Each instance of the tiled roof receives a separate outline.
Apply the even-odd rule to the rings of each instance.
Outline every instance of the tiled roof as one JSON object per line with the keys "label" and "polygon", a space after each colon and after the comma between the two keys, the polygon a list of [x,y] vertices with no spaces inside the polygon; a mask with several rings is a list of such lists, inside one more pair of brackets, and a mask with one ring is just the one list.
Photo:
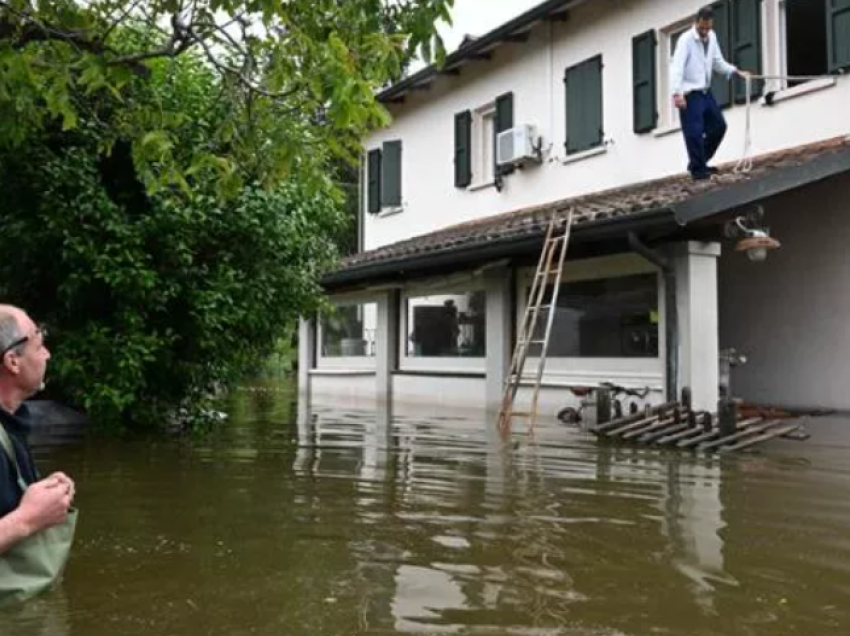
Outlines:
{"label": "tiled roof", "polygon": [[814,160],[847,150],[850,146],[847,136],[775,152],[754,158],[751,172],[733,172],[734,164],[721,165],[721,173],[710,180],[693,182],[687,174],[666,178],[556,201],[543,205],[506,212],[447,227],[436,231],[347,257],[336,273],[382,263],[402,263],[411,258],[448,250],[462,251],[467,248],[499,240],[542,235],[553,214],[565,217],[571,207],[574,211],[574,223],[577,228],[592,221],[632,217],[645,212],[668,210],[675,214],[678,206],[686,206],[691,209],[702,201],[714,199],[716,204],[717,194],[765,179],[806,165]]}

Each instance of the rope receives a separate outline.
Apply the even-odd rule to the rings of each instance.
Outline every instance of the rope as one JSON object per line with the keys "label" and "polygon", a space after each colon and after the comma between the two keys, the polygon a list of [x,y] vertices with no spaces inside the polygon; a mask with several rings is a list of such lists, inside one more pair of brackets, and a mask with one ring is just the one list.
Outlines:
{"label": "rope", "polygon": [[753,164],[752,153],[752,127],[751,123],[752,97],[752,86],[753,80],[774,81],[808,81],[824,79],[836,79],[837,75],[762,75],[750,74],[745,77],[745,128],[743,154],[732,170],[736,173],[749,173],[752,169]]}

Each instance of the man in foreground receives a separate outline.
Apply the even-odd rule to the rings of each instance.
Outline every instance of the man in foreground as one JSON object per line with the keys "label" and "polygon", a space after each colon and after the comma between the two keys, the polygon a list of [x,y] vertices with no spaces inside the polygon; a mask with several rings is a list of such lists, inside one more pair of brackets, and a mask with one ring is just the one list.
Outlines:
{"label": "man in foreground", "polygon": [[[22,309],[7,305],[0,305],[0,539],[0,580],[0,595],[13,585],[5,568],[13,559],[16,576],[22,563],[25,577],[27,561],[41,559],[39,552],[56,552],[56,546],[48,545],[52,530],[67,523],[75,491],[73,481],[63,473],[57,472],[44,479],[39,479],[27,442],[29,427],[24,401],[42,388],[50,354],[44,342],[45,335]],[[48,542],[43,546],[35,546],[32,541],[35,536]],[[71,528],[60,534],[65,538],[74,532]],[[65,554],[58,557],[64,563]]]}

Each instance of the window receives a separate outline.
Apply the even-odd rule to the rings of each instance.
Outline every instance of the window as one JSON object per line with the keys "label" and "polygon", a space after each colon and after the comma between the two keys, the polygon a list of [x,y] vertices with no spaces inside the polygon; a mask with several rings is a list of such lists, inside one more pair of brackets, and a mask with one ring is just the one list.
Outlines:
{"label": "window", "polygon": [[[652,273],[568,282],[561,285],[549,343],[548,357],[615,358],[657,358],[659,354],[659,339],[658,276]],[[542,339],[547,318],[544,314],[538,322],[534,339]],[[529,345],[529,356],[540,357],[541,345]]]}
{"label": "window", "polygon": [[[825,75],[850,67],[850,0],[830,0],[814,2],[810,0],[779,0],[780,66],[778,70],[780,75],[805,76]],[[808,80],[786,82],[780,89],[800,84]]]}
{"label": "window", "polygon": [[375,354],[375,340],[377,321],[377,304],[373,302],[369,303],[362,303],[350,302],[336,305],[332,314],[321,319],[320,347],[319,358],[373,358]]}
{"label": "window", "polygon": [[670,80],[670,68],[677,44],[682,35],[691,29],[693,21],[689,19],[678,23],[663,30],[660,40],[661,58],[661,68],[659,85],[661,89],[659,98],[660,102],[660,111],[663,125],[668,127],[679,124],[679,113],[672,103]]}
{"label": "window", "polygon": [[406,357],[411,358],[483,358],[486,354],[486,293],[482,290],[422,296],[412,296],[405,299],[406,333]]}
{"label": "window", "polygon": [[402,204],[402,144],[400,140],[384,142],[382,148],[370,150],[367,156],[367,208],[370,214],[376,214],[385,209],[401,208]]}
{"label": "window", "polygon": [[494,179],[495,158],[494,151],[495,127],[495,104],[490,104],[475,111],[474,116],[474,158],[473,181],[476,185],[492,183]]}
{"label": "window", "polygon": [[497,134],[513,127],[513,93],[504,93],[493,101],[472,111],[468,110],[455,114],[455,187],[462,188],[479,186],[494,183],[496,174],[496,158],[495,151]]}
{"label": "window", "polygon": [[601,146],[603,142],[602,81],[602,56],[597,56],[567,69],[565,73],[567,134],[566,149],[567,154],[572,154]]}

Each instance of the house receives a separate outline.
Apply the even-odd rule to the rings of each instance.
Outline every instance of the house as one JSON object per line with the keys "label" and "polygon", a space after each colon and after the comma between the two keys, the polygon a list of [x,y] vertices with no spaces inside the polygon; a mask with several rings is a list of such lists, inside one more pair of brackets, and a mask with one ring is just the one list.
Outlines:
{"label": "house", "polygon": [[[724,109],[729,131],[716,159],[723,170],[709,181],[692,182],[685,172],[686,152],[669,94],[668,65],[676,40],[691,27],[700,0],[548,0],[487,34],[466,40],[441,68],[427,67],[379,94],[393,122],[365,140],[359,250],[323,281],[337,312],[332,319],[301,321],[299,386],[314,399],[497,408],[548,222],[573,210],[575,219],[544,377],[541,409],[547,414],[576,400],[571,390],[611,382],[638,390],[646,402],[663,402],[689,386],[696,408],[717,408],[720,352],[733,347],[749,361],[734,370],[733,393],[747,400],[793,407],[850,409],[850,328],[850,249],[850,78],[840,72],[850,66],[850,0],[721,0],[715,3],[715,28],[727,59],[741,67],[775,79],[753,81],[749,101],[744,81],[715,81],[714,93]],[[769,250],[740,250],[743,228],[767,230],[782,246]],[[745,158],[753,159],[750,170],[734,169]],[[533,350],[525,371],[537,369]]]}

